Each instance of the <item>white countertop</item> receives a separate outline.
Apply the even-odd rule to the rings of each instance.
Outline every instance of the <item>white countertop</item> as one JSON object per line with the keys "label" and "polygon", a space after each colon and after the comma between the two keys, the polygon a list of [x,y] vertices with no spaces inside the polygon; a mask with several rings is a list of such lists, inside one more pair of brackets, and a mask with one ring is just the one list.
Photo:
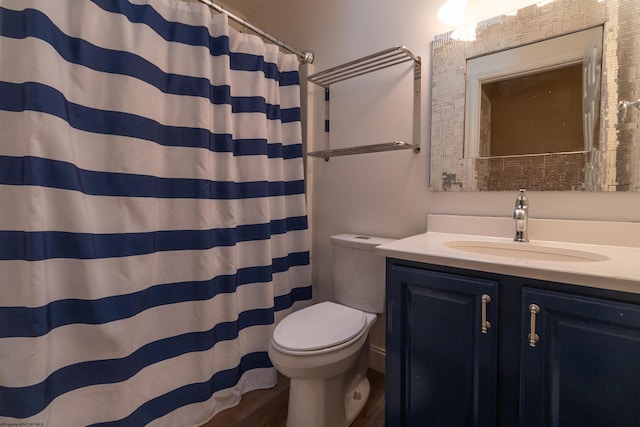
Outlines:
{"label": "white countertop", "polygon": [[[445,215],[429,216],[427,232],[381,245],[375,248],[376,253],[381,256],[419,262],[571,284],[636,293],[640,293],[640,247],[630,245],[640,243],[640,224],[611,222],[546,220],[530,221],[530,243],[515,243],[512,238],[503,235],[513,233],[513,220],[506,218],[449,216]],[[554,261],[530,259],[513,256],[501,256],[470,252],[450,247],[445,243],[454,241],[483,242],[524,245],[575,251],[583,251],[600,255],[608,259],[597,261]],[[549,232],[553,233],[553,240],[550,239]],[[584,243],[591,240],[597,244]]]}

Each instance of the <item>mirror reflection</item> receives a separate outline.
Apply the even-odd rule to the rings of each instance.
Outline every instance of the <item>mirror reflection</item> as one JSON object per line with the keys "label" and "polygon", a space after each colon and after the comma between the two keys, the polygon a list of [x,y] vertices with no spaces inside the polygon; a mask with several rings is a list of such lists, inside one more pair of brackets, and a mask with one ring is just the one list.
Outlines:
{"label": "mirror reflection", "polygon": [[490,157],[578,151],[585,150],[582,120],[582,65],[578,64],[524,76],[511,77],[494,82],[482,83],[481,90],[479,149],[477,153],[464,153],[470,157]]}
{"label": "mirror reflection", "polygon": [[436,36],[433,45],[431,169],[430,186],[431,191],[511,191],[523,188],[534,190],[612,191],[640,191],[640,133],[638,126],[640,110],[634,104],[640,97],[640,84],[634,71],[640,59],[640,49],[636,49],[640,36],[640,2],[629,0],[557,0],[542,6],[534,5],[510,14],[476,24],[474,37],[457,38],[458,31]]}
{"label": "mirror reflection", "polygon": [[594,147],[594,136],[598,133],[599,119],[602,49],[602,26],[467,60],[465,157],[488,157],[586,151]]}

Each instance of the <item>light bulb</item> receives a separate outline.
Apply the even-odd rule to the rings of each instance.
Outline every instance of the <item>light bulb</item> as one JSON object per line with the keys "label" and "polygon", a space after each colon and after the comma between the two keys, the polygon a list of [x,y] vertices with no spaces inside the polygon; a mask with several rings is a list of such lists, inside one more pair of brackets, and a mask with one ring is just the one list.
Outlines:
{"label": "light bulb", "polygon": [[465,9],[467,4],[467,0],[447,0],[444,5],[440,7],[440,8],[437,12],[438,19],[445,24],[454,26],[462,24],[464,20]]}

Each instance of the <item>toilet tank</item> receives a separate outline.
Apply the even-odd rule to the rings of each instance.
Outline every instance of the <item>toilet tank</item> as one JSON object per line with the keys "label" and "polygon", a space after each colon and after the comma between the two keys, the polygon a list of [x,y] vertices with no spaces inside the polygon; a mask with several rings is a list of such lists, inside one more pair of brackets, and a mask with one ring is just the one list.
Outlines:
{"label": "toilet tank", "polygon": [[330,237],[333,247],[333,272],[335,300],[344,305],[372,313],[383,313],[385,308],[385,258],[374,253],[375,246],[393,241],[394,239],[350,234],[341,234]]}

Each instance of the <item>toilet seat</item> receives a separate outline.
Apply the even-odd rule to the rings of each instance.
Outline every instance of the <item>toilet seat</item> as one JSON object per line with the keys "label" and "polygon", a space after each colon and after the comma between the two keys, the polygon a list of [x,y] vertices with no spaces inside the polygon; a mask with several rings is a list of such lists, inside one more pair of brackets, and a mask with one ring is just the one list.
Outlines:
{"label": "toilet seat", "polygon": [[284,352],[301,353],[308,352],[312,353],[330,351],[335,347],[342,347],[351,341],[359,337],[365,332],[367,325],[367,317],[365,313],[356,309],[331,302],[322,302],[297,311],[285,317],[275,328],[272,339],[274,344]]}

